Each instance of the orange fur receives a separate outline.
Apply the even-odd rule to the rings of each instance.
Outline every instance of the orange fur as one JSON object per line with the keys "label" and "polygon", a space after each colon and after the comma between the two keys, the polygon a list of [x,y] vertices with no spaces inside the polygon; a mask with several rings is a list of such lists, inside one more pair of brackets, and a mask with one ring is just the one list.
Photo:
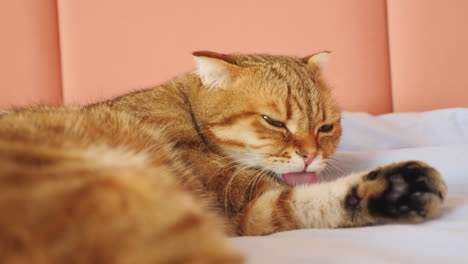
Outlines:
{"label": "orange fur", "polygon": [[[320,172],[337,145],[341,134],[340,113],[323,78],[315,60],[281,56],[262,55],[220,54],[209,52],[196,52],[199,67],[196,73],[188,73],[157,87],[84,107],[45,107],[19,110],[0,117],[0,263],[241,263],[242,259],[223,242],[223,234],[262,234],[289,229],[322,226],[314,223],[306,224],[295,204],[300,204],[302,188],[293,188],[282,183],[279,176],[283,173],[303,171]],[[365,224],[327,220],[329,207],[317,210],[328,226]],[[305,151],[317,154],[316,162],[305,168],[303,158],[298,154]],[[276,127],[264,120],[263,115],[284,123],[286,127]],[[334,125],[330,131],[318,131],[324,125]],[[336,202],[340,208],[344,193]]]}

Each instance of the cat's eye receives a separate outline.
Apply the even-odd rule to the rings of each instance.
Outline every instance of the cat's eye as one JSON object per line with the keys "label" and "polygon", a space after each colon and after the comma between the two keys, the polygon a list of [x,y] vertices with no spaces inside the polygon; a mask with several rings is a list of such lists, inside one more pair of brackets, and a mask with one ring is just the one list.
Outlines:
{"label": "cat's eye", "polygon": [[318,132],[322,132],[324,133],[329,132],[333,129],[333,125],[331,124],[327,124],[329,125],[324,125],[319,128],[318,131]]}
{"label": "cat's eye", "polygon": [[284,123],[273,119],[265,115],[262,115],[262,118],[271,125],[279,128],[284,128],[286,127]]}

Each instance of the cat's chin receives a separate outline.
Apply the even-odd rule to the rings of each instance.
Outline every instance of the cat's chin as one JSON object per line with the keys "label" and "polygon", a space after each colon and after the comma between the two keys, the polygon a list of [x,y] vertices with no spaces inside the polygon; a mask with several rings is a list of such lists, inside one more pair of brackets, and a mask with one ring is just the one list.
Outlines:
{"label": "cat's chin", "polygon": [[292,172],[290,173],[286,173],[281,175],[281,181],[286,184],[289,185],[294,186],[304,184],[314,184],[318,182],[318,177],[316,172]]}

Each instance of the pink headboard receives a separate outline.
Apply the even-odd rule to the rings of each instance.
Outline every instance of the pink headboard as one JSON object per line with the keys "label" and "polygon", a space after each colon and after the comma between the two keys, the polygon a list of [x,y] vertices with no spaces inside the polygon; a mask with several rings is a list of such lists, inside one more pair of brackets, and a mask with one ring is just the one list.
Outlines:
{"label": "pink headboard", "polygon": [[392,91],[394,111],[414,111],[450,107],[468,107],[468,1],[462,0],[387,0],[388,10]]}
{"label": "pink headboard", "polygon": [[0,2],[0,29],[8,34],[0,35],[1,46],[0,77],[0,109],[36,103],[61,104],[80,104],[93,102],[157,84],[195,67],[190,52],[197,50],[211,50],[221,52],[254,52],[303,56],[322,50],[332,50],[332,56],[326,73],[341,106],[347,111],[364,111],[377,114],[395,111],[419,111],[445,107],[468,106],[468,78],[463,78],[464,70],[468,68],[468,28],[459,26],[468,20],[463,10],[468,10],[468,1],[416,0],[349,0],[300,0],[285,2],[281,0],[235,1],[205,0],[192,1],[112,0],[72,0],[68,1],[44,0],[39,4],[34,0],[18,0]]}

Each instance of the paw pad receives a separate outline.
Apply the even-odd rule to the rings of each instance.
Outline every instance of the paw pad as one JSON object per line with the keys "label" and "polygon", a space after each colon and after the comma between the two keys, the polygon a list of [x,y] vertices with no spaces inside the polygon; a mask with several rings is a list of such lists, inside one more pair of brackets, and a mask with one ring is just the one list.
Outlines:
{"label": "paw pad", "polygon": [[370,214],[376,216],[392,219],[418,219],[426,217],[432,211],[439,206],[443,197],[442,190],[445,186],[437,171],[423,163],[413,162],[407,162],[394,165],[390,165],[379,169],[377,173],[374,171],[368,174],[364,179],[370,179],[378,177],[382,180],[386,181],[386,187],[384,191],[376,197],[371,197],[368,202],[368,209]]}
{"label": "paw pad", "polygon": [[353,188],[350,194],[346,196],[345,203],[345,207],[348,209],[354,210],[358,208],[360,203],[361,199],[357,194],[357,189],[355,188],[357,187]]}

